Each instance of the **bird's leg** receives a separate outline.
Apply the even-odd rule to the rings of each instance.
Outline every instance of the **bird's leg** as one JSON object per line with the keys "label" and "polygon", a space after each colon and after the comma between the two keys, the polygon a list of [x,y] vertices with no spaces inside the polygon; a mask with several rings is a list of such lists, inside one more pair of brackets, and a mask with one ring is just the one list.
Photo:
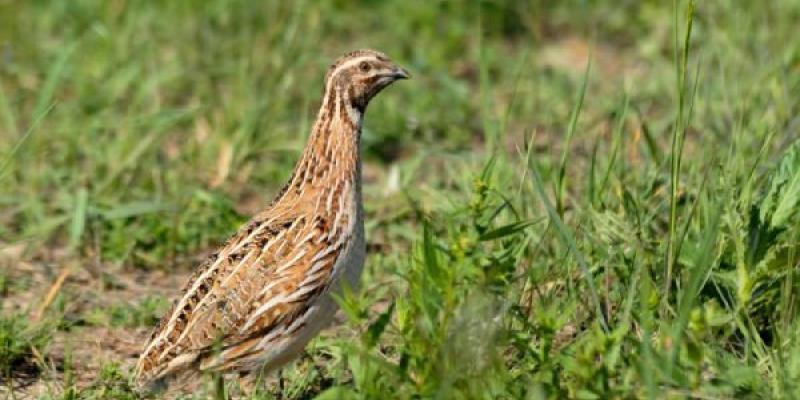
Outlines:
{"label": "bird's leg", "polygon": [[282,368],[278,370],[278,397],[276,397],[280,400],[284,398],[284,385],[283,368]]}
{"label": "bird's leg", "polygon": [[216,399],[228,399],[227,392],[225,385],[225,381],[221,373],[215,373],[213,377],[214,381],[214,389],[216,393]]}
{"label": "bird's leg", "polygon": [[247,398],[252,397],[255,391],[256,387],[256,383],[257,379],[254,379],[252,374],[245,373],[239,375],[238,380],[239,392]]}

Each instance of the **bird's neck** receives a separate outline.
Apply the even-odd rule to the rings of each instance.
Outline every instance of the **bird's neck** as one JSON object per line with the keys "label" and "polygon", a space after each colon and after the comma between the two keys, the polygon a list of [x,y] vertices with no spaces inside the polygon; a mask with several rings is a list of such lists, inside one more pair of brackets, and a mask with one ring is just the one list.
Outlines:
{"label": "bird's neck", "polygon": [[307,144],[287,186],[285,195],[301,197],[305,194],[323,192],[340,187],[357,188],[359,183],[360,165],[360,136],[363,111],[352,104],[349,90],[334,90],[329,88],[326,92]]}

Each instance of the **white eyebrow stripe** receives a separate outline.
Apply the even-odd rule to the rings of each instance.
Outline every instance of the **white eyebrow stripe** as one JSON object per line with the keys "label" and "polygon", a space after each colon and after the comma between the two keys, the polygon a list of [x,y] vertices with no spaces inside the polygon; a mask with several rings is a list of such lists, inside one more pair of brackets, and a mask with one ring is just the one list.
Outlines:
{"label": "white eyebrow stripe", "polygon": [[334,69],[330,75],[330,78],[333,78],[337,74],[342,71],[347,69],[363,61],[374,60],[377,58],[372,55],[364,55],[345,62]]}

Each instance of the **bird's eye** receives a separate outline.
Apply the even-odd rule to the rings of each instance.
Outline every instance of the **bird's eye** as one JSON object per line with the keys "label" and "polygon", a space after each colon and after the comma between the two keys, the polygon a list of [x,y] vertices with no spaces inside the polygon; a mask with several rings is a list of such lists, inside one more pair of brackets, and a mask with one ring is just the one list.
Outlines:
{"label": "bird's eye", "polygon": [[359,68],[362,72],[367,72],[371,69],[371,65],[367,62],[365,61],[360,63]]}

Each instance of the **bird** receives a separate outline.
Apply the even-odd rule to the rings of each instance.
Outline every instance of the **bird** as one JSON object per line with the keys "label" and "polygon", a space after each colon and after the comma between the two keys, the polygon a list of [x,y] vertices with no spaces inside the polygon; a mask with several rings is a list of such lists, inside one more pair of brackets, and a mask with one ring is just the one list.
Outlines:
{"label": "bird", "polygon": [[360,140],[363,118],[370,100],[395,81],[410,78],[409,72],[378,51],[363,49],[350,52],[337,59],[326,71],[321,104],[305,147],[288,180],[271,203],[255,215],[195,270],[167,313],[163,315],[144,346],[134,370],[134,381],[140,389],[150,391],[194,379],[206,372],[250,378],[265,371],[275,371],[302,353],[306,344],[331,322],[337,309],[335,296],[346,287],[356,290],[366,254],[362,197]]}

